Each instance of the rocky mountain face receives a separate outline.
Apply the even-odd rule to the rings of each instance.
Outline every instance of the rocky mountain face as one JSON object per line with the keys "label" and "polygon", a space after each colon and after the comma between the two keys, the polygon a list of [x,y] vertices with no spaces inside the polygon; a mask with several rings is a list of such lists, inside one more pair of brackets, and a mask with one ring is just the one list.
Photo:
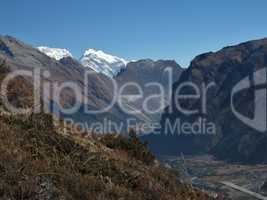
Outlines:
{"label": "rocky mountain face", "polygon": [[[156,122],[160,121],[160,116],[163,110],[168,104],[171,98],[171,88],[173,83],[178,80],[183,69],[174,61],[168,60],[164,60],[154,61],[149,59],[136,61],[137,62],[128,62],[122,58],[108,54],[100,50],[88,49],[80,59],[79,61],[85,68],[93,71],[99,73],[99,75],[105,82],[107,86],[111,86],[113,84],[105,76],[114,79],[118,85],[118,91],[124,87],[123,92],[124,95],[132,96],[137,94],[140,92],[135,86],[123,87],[129,83],[137,84],[140,90],[142,90],[143,95],[134,100],[132,99],[123,99],[122,103],[125,108],[125,112],[129,112],[131,116],[135,118],[139,121],[147,123]],[[59,49],[44,47],[39,47],[38,49],[50,57],[59,60],[66,60],[67,57],[72,57],[70,53],[65,49]],[[144,102],[147,98],[151,97],[147,103],[149,112],[144,109]],[[74,63],[69,63],[74,67],[80,65],[77,61]],[[68,63],[59,61],[63,64],[68,65]],[[155,84],[160,84],[161,88],[160,88]]]}
{"label": "rocky mountain face", "polygon": [[[145,138],[150,141],[151,146],[154,151],[159,154],[168,154],[177,155],[181,152],[191,154],[212,153],[218,158],[236,162],[253,163],[267,163],[267,158],[266,154],[267,148],[267,137],[266,130],[260,129],[266,122],[263,114],[252,127],[251,124],[256,116],[255,112],[266,113],[266,97],[263,92],[266,87],[266,77],[267,57],[267,39],[262,39],[224,48],[216,53],[211,52],[197,56],[191,63],[190,67],[182,73],[180,80],[173,85],[174,94],[180,87],[180,94],[191,94],[196,95],[196,90],[191,87],[181,87],[181,85],[188,82],[200,87],[204,84],[206,86],[214,82],[207,92],[200,89],[199,97],[182,100],[173,96],[171,105],[166,108],[161,120],[162,128],[161,135],[152,135]],[[187,122],[191,124],[200,120],[198,119],[203,119],[214,124],[216,128],[214,134],[208,134],[203,129],[196,135],[192,130],[189,134],[175,128],[176,131],[172,132],[166,127],[169,124],[173,125],[179,119],[180,125]],[[191,111],[199,111],[193,114],[185,114],[177,105],[178,100],[180,106],[184,109]],[[251,119],[246,123],[239,118],[242,116]],[[256,90],[262,88],[261,92],[256,93]],[[233,112],[232,105],[235,110],[239,115]],[[235,91],[235,88],[241,88],[240,91]],[[203,108],[203,100],[206,107]],[[199,98],[206,96],[206,98]]]}
{"label": "rocky mountain face", "polygon": [[[134,62],[130,62],[125,69],[120,72],[115,78],[120,88],[130,83],[131,85],[125,87],[125,92],[123,92],[123,95],[139,95],[140,93],[139,89],[141,88],[143,94],[139,97],[135,99],[125,99],[124,104],[128,104],[130,108],[129,109],[130,111],[134,108],[139,111],[144,115],[145,121],[150,122],[156,122],[160,120],[160,116],[164,108],[169,104],[171,97],[170,91],[171,93],[172,84],[178,80],[183,69],[174,61],[170,60],[161,60],[155,61],[148,59]],[[137,84],[140,88],[135,87],[131,84]],[[147,105],[147,112],[143,107]],[[154,113],[150,113],[151,110]]]}

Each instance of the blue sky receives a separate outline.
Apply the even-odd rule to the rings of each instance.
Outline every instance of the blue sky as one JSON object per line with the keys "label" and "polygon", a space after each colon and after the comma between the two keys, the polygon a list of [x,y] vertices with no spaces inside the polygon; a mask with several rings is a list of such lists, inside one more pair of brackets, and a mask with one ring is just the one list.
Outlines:
{"label": "blue sky", "polygon": [[8,34],[16,37],[34,46],[44,45],[53,47],[66,48],[70,50],[73,55],[79,58],[85,49],[90,48],[101,49],[105,51],[125,58],[130,60],[133,59],[150,58],[155,59],[174,59],[185,68],[196,55],[209,51],[214,51],[226,46],[253,39],[267,37],[267,1],[265,0],[187,0],[94,0],[47,0],[43,1],[31,0],[6,0],[1,2],[0,23],[0,34],[4,35]]}

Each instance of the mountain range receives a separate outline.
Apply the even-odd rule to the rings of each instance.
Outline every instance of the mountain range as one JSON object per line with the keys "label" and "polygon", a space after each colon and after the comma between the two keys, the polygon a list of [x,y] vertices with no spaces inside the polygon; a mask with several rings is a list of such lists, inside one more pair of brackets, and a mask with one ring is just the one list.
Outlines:
{"label": "mountain range", "polygon": [[[128,62],[124,59],[119,57],[108,54],[100,50],[91,49],[87,49],[84,53],[79,60],[79,61],[83,66],[93,70],[98,73],[101,73],[111,78],[116,76],[121,70],[125,69]],[[50,57],[57,60],[61,60],[63,58],[70,57],[74,59],[71,53],[66,49],[55,48],[45,47],[37,47],[38,50]]]}
{"label": "mountain range", "polygon": [[[71,81],[77,83],[83,97],[88,99],[88,102],[84,103],[79,111],[72,115],[62,117],[71,117],[74,121],[91,123],[96,122],[102,122],[105,120],[110,120],[113,122],[126,124],[127,119],[132,118],[138,123],[146,123],[160,118],[161,112],[157,112],[152,116],[145,112],[133,114],[123,111],[117,101],[110,109],[103,113],[99,114],[87,114],[83,112],[84,107],[90,110],[100,110],[106,108],[113,99],[115,93],[112,81],[115,81],[120,88],[124,83],[131,82],[138,84],[146,91],[143,99],[153,91],[153,88],[145,88],[145,84],[151,82],[161,83],[166,91],[166,95],[164,105],[169,101],[169,87],[174,81],[178,80],[180,74],[183,69],[173,61],[164,60],[154,61],[148,59],[134,62],[127,63],[124,59],[104,53],[103,51],[97,51],[92,49],[86,50],[80,60],[75,59],[68,50],[63,49],[43,47],[35,48],[20,41],[15,38],[8,36],[4,36],[0,38],[0,59],[5,60],[12,70],[21,69],[25,69],[32,70],[37,69],[48,70],[51,76],[46,79],[52,83],[56,82],[61,83],[65,81]],[[69,106],[75,101],[73,92],[64,89],[61,100],[64,106]],[[123,101],[124,107],[133,111],[141,108],[142,101],[138,100],[132,101]],[[54,102],[44,90],[44,98],[47,104],[57,107],[59,102]],[[175,74],[171,83],[169,83],[168,77],[164,70],[171,67]],[[122,132],[127,132],[127,127],[123,125]],[[88,83],[85,83],[85,74],[87,74]],[[130,93],[132,89],[128,88],[125,93]],[[89,91],[83,91],[85,87]],[[154,99],[152,105],[156,103]]]}
{"label": "mountain range", "polygon": [[[5,61],[9,66],[11,70],[22,69],[37,69],[49,70],[51,74],[47,79],[51,82],[57,82],[72,81],[78,83],[80,89],[85,87],[83,77],[87,70],[91,71],[88,83],[88,92],[81,94],[90,100],[82,105],[90,110],[98,110],[107,106],[112,100],[114,92],[111,82],[113,79],[121,88],[125,83],[132,82],[138,84],[144,92],[144,97],[139,99],[124,99],[123,106],[129,110],[138,110],[142,112],[131,114],[122,109],[117,101],[112,108],[101,114],[87,115],[80,110],[71,117],[76,121],[101,122],[105,119],[109,119],[114,122],[126,124],[127,119],[132,118],[138,123],[148,123],[161,121],[160,135],[154,135],[152,129],[150,134],[141,138],[148,141],[153,152],[159,155],[177,155],[181,153],[193,155],[210,153],[218,158],[233,162],[256,163],[267,163],[266,150],[267,142],[266,131],[262,133],[238,119],[231,109],[231,91],[238,83],[258,70],[265,69],[267,65],[267,39],[256,40],[243,43],[238,45],[226,47],[217,52],[210,52],[199,55],[193,60],[187,69],[182,69],[175,61],[167,60],[154,61],[147,59],[131,62],[127,62],[123,59],[109,55],[101,51],[87,50],[84,56],[79,61],[72,57],[70,52],[63,50],[54,50],[52,54],[50,50],[46,49],[45,53],[10,36],[2,36],[0,40],[0,59]],[[198,86],[207,85],[212,82],[215,84],[206,96],[206,112],[188,116],[177,109],[175,93],[180,86],[189,82]],[[178,118],[181,123],[196,123],[201,117],[215,125],[216,132],[211,135],[202,133],[197,135],[191,133],[187,134],[175,132],[175,133],[166,132],[166,120],[174,124]],[[236,109],[245,116],[253,118],[255,108],[255,97],[254,88],[249,87],[236,95],[234,100]],[[160,83],[166,92],[164,96],[164,105],[165,109],[153,114],[145,112],[142,107],[144,99],[158,92],[156,88],[145,85],[151,82]],[[199,98],[181,101],[182,107],[188,110],[200,110],[203,102]],[[67,106],[73,103],[73,92],[66,90],[63,96],[63,104]],[[151,110],[158,108],[159,98],[156,97],[150,100],[148,104]],[[167,69],[173,69],[172,82],[168,82]],[[135,88],[127,88],[126,94],[136,94]],[[55,104],[44,91],[44,99],[49,103]],[[264,106],[264,98],[259,98],[256,102]],[[187,94],[192,94],[190,90],[185,88],[183,92]],[[87,60],[87,65],[83,65],[81,60]],[[265,74],[260,75],[260,80],[264,80]],[[127,132],[127,127],[124,127],[121,132]]]}

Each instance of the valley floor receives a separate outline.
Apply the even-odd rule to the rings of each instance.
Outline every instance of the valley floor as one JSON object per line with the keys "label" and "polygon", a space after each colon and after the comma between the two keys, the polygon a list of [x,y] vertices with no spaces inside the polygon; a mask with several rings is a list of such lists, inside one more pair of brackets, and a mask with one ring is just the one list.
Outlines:
{"label": "valley floor", "polygon": [[249,165],[231,164],[221,161],[215,160],[212,156],[208,155],[201,156],[196,156],[186,157],[180,156],[175,157],[171,156],[162,156],[161,159],[165,164],[168,167],[174,168],[183,171],[184,182],[190,182],[193,186],[208,192],[222,199],[245,200],[250,200],[259,199],[248,194],[241,192],[226,185],[224,182],[231,183],[244,189],[262,195],[263,197],[267,197],[267,191],[264,191],[262,187],[267,180],[267,165]]}

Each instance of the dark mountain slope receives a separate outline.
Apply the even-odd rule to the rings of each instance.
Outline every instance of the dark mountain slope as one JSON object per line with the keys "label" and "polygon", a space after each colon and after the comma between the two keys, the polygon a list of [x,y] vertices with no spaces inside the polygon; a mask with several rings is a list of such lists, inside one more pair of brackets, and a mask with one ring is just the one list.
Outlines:
{"label": "dark mountain slope", "polygon": [[[262,133],[256,130],[247,124],[245,124],[235,116],[231,108],[231,93],[234,87],[247,77],[253,85],[252,76],[254,72],[267,67],[267,39],[262,39],[243,43],[236,46],[227,47],[215,53],[208,53],[197,56],[191,63],[190,67],[182,74],[180,80],[174,84],[173,91],[176,91],[181,84],[187,82],[191,82],[198,86],[205,84],[206,86],[213,81],[216,85],[209,89],[206,102],[207,112],[202,112],[192,115],[185,115],[177,108],[175,102],[178,100],[173,96],[171,107],[167,108],[162,118],[163,131],[167,120],[174,121],[180,118],[181,122],[190,122],[191,124],[200,118],[204,118],[208,121],[214,123],[216,127],[215,135],[208,135],[204,133],[198,135],[190,134],[178,136],[176,131],[175,136],[170,136],[169,132],[164,132],[167,136],[162,135],[158,136],[149,136],[150,143],[153,143],[152,147],[157,153],[174,154],[181,152],[192,154],[211,152],[219,158],[234,161],[249,163],[261,163],[267,161],[266,146],[267,138],[266,131]],[[247,117],[253,119],[255,106],[254,99],[255,95],[253,86],[236,94],[233,100],[234,106],[238,112]],[[180,101],[182,107],[189,110],[202,109],[202,102],[198,99],[191,99],[184,101]],[[259,98],[256,103],[260,105],[264,105],[265,98]],[[266,73],[260,73],[257,78],[259,80],[266,78]],[[181,91],[186,94],[192,94],[192,90],[185,88]],[[168,112],[169,108],[173,108],[173,112]]]}

